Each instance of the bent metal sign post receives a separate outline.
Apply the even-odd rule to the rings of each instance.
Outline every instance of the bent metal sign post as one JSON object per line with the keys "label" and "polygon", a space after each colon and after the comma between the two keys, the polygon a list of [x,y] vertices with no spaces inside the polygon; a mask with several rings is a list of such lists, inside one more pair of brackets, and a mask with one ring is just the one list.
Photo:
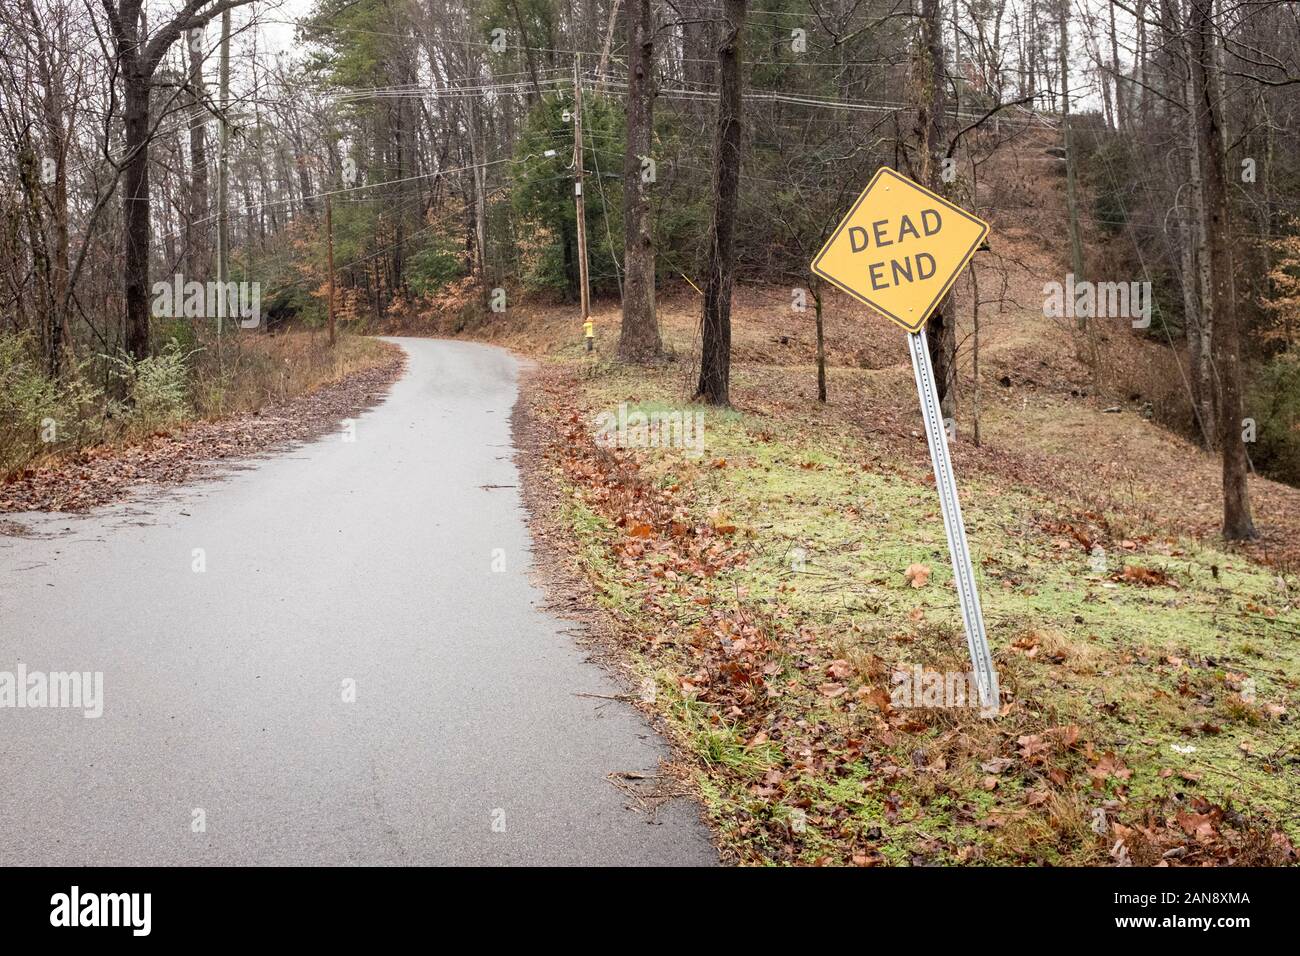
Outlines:
{"label": "bent metal sign post", "polygon": [[979,694],[982,715],[996,716],[999,706],[998,681],[986,635],[931,361],[923,332],[924,324],[964,270],[988,232],[988,224],[891,169],[881,167],[813,261],[811,271],[906,329],[916,384],[918,390],[968,646]]}

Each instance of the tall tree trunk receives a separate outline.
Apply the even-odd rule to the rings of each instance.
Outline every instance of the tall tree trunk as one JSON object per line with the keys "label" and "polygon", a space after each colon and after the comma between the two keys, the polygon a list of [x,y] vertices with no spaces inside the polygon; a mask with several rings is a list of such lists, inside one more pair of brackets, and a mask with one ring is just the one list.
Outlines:
{"label": "tall tree trunk", "polygon": [[1197,403],[1203,443],[1208,450],[1219,449],[1218,410],[1218,384],[1214,374],[1213,345],[1215,330],[1216,306],[1213,284],[1210,217],[1204,184],[1203,144],[1197,118],[1199,95],[1194,61],[1196,52],[1192,39],[1188,36],[1183,42],[1188,68],[1185,85],[1187,151],[1191,206],[1195,212],[1195,222],[1190,222],[1186,238],[1194,249],[1184,259],[1192,268],[1185,281],[1192,287],[1198,300],[1185,316],[1190,328],[1189,356],[1194,399]]}
{"label": "tall tree trunk", "polygon": [[[25,7],[36,38],[39,71],[43,88],[42,109],[46,135],[46,155],[55,163],[50,202],[52,215],[53,249],[48,258],[49,334],[48,368],[51,376],[58,378],[64,370],[64,353],[71,345],[68,323],[67,301],[70,282],[70,255],[66,160],[70,136],[69,129],[65,129],[63,75],[56,63],[56,56],[63,56],[55,38],[47,37],[31,0],[27,0]],[[62,23],[54,28],[62,34]]]}
{"label": "tall tree trunk", "polygon": [[735,224],[742,153],[742,60],[743,36],[748,0],[723,0],[724,34],[718,53],[719,102],[714,154],[714,197],[702,322],[702,348],[697,398],[715,405],[728,405],[731,339],[731,303],[734,278],[734,252]]}
{"label": "tall tree trunk", "polygon": [[209,208],[206,133],[207,110],[204,104],[203,53],[202,46],[204,35],[201,30],[191,31],[188,39],[189,65],[189,83],[192,95],[190,111],[189,144],[191,173],[189,194],[186,244],[187,248],[187,270],[189,279],[204,282],[208,280],[211,269],[210,225],[207,221]]}
{"label": "tall tree trunk", "polygon": [[295,156],[294,160],[304,212],[308,218],[315,218],[315,202],[312,195],[312,185],[307,162],[307,157],[299,130],[295,127],[294,134],[294,146]]}
{"label": "tall tree trunk", "polygon": [[710,87],[714,84],[716,67],[710,55],[714,52],[714,42],[718,35],[717,26],[712,20],[713,10],[709,0],[695,0],[684,11],[687,22],[682,24],[682,71],[684,82],[696,89]]}
{"label": "tall tree trunk", "polygon": [[216,13],[224,10],[223,18],[228,20],[230,8],[244,5],[251,0],[224,0],[205,13],[196,12],[207,0],[192,0],[152,32],[146,26],[142,0],[120,0],[115,7],[111,0],[103,0],[115,43],[117,64],[122,78],[125,136],[125,152],[122,166],[124,226],[123,275],[125,318],[125,349],[138,359],[148,355],[150,346],[149,303],[150,187],[148,147],[154,132],[150,122],[150,95],[154,74],[167,49],[186,31],[204,27]]}
{"label": "tall tree trunk", "polygon": [[1026,95],[1033,96],[1037,94],[1037,54],[1038,30],[1037,9],[1036,0],[1030,0],[1026,16],[1025,31],[1028,36],[1026,47],[1025,63],[1022,71],[1026,78]]}
{"label": "tall tree trunk", "polygon": [[48,300],[52,285],[44,211],[42,163],[38,157],[30,128],[21,132],[17,157],[18,175],[21,186],[20,197],[23,201],[23,217],[26,221],[31,255],[31,276],[37,280],[33,305],[37,326],[38,342],[52,364],[54,354],[53,305]]}
{"label": "tall tree trunk", "polygon": [[[597,67],[596,78],[598,83],[604,83],[607,78],[607,69],[621,0],[611,0],[610,7],[610,13],[606,33]],[[630,56],[632,51],[628,50]]]}
{"label": "tall tree trunk", "polygon": [[125,225],[124,274],[125,350],[137,359],[148,356],[150,349],[149,300],[150,199],[148,146],[150,120],[149,113],[150,77],[141,74],[133,61],[127,67],[124,80],[125,148],[127,157],[123,174],[123,210]]}
{"label": "tall tree trunk", "polygon": [[[221,16],[221,32],[219,70],[219,106],[221,114],[218,166],[217,204],[217,280],[222,283],[229,281],[230,259],[229,172],[229,151],[230,129],[229,117],[230,99],[230,50],[232,17],[228,11]],[[219,336],[222,329],[224,308],[219,304],[217,326]],[[224,303],[226,297],[220,296],[217,302]]]}
{"label": "tall tree trunk", "polygon": [[69,316],[66,304],[70,287],[70,251],[66,168],[67,150],[67,136],[57,115],[52,115],[50,120],[58,135],[53,142],[57,164],[52,201],[54,217],[54,248],[51,260],[51,330],[50,373],[59,378],[65,370],[65,359],[72,346],[72,339],[69,328]]}
{"label": "tall tree trunk", "polygon": [[621,361],[647,363],[658,358],[662,349],[655,304],[655,255],[651,212],[647,199],[647,184],[643,178],[643,158],[651,157],[653,142],[653,108],[655,92],[653,85],[653,29],[651,0],[628,0],[625,11],[628,42],[627,140],[624,161],[624,283],[621,332],[618,353]]}
{"label": "tall tree trunk", "polygon": [[1219,435],[1221,444],[1224,509],[1223,536],[1228,540],[1246,540],[1256,537],[1248,496],[1246,448],[1241,435],[1243,411],[1240,363],[1240,337],[1236,307],[1231,212],[1227,189],[1226,154],[1220,81],[1218,73],[1213,0],[1190,0],[1193,61],[1191,65],[1195,94],[1195,108],[1209,240],[1208,247],[1215,318],[1213,342],[1214,365],[1219,377]]}
{"label": "tall tree trunk", "polygon": [[[1199,267],[1197,249],[1198,226],[1192,215],[1185,212],[1180,216],[1178,233],[1185,334],[1188,351],[1189,378],[1192,395],[1194,417],[1204,448],[1215,448],[1216,434],[1214,426],[1212,381],[1208,374],[1209,369],[1208,356],[1204,351],[1202,335],[1203,327],[1198,298],[1198,283]],[[1194,153],[1190,156],[1193,166],[1198,162]],[[1199,178],[1193,194],[1199,194]]]}
{"label": "tall tree trunk", "polygon": [[1197,97],[1194,75],[1189,72],[1186,87],[1189,178],[1191,207],[1196,211],[1194,221],[1189,217],[1186,239],[1188,247],[1182,259],[1190,271],[1185,272],[1185,283],[1193,301],[1184,319],[1188,323],[1190,372],[1204,447],[1210,451],[1219,447],[1216,380],[1213,371],[1213,343],[1216,311],[1213,284],[1210,226],[1203,180],[1202,150],[1196,117]]}
{"label": "tall tree trunk", "polygon": [[[917,140],[919,144],[919,167],[916,171],[918,180],[933,191],[942,195],[949,191],[942,175],[943,160],[946,152],[945,135],[944,52],[942,32],[942,0],[921,0],[920,40],[914,65],[913,86],[917,107]],[[948,295],[937,307],[927,322],[924,332],[934,369],[941,409],[945,418],[952,418],[955,412],[956,331],[952,297]]]}
{"label": "tall tree trunk", "polygon": [[1120,63],[1114,0],[1110,0],[1108,5],[1109,19],[1109,35],[1111,50],[1111,71],[1115,97],[1115,106],[1117,126],[1121,131],[1126,131],[1130,128],[1127,105],[1127,93],[1121,82],[1122,69]]}
{"label": "tall tree trunk", "polygon": [[[537,61],[534,55],[534,48],[518,4],[517,0],[510,0],[510,4],[520,35],[520,40],[523,50],[531,87],[527,95],[529,109],[542,99]],[[554,44],[543,44],[550,47]]]}
{"label": "tall tree trunk", "polygon": [[1143,131],[1150,129],[1150,111],[1152,98],[1147,89],[1148,75],[1148,43],[1146,21],[1146,0],[1137,0],[1136,7],[1138,35],[1137,40],[1137,52],[1135,70],[1137,77],[1136,93],[1138,100],[1140,119]]}
{"label": "tall tree trunk", "polygon": [[[483,295],[487,296],[487,225],[486,170],[484,163],[484,138],[482,117],[477,99],[471,98],[465,113],[467,127],[466,132],[472,169],[471,181],[472,187],[472,215],[474,248],[473,269]],[[477,71],[480,65],[476,59],[470,61],[470,66]]]}
{"label": "tall tree trunk", "polygon": [[[1085,280],[1077,198],[1077,164],[1073,145],[1069,93],[1069,71],[1068,58],[1069,42],[1068,29],[1069,0],[1059,0],[1059,46],[1058,50],[1063,137],[1066,156],[1067,188],[1067,201],[1071,250],[1071,264],[1076,283]],[[1083,329],[1086,323],[1084,319],[1079,318],[1079,329]]]}

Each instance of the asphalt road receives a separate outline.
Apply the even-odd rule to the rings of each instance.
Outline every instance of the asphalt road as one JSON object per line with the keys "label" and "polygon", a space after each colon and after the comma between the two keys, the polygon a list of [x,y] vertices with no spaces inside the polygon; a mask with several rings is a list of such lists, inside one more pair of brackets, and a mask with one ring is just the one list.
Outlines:
{"label": "asphalt road", "polygon": [[356,420],[354,442],[339,433],[187,488],[152,492],[88,516],[17,516],[41,537],[0,537],[0,672],[103,672],[103,715],[92,720],[76,709],[0,707],[0,864],[709,864],[718,860],[694,804],[677,798],[649,813],[608,780],[612,772],[654,773],[665,746],[633,707],[595,696],[621,692],[567,632],[572,626],[539,610],[544,599],[528,578],[530,547],[507,420],[516,397],[516,362],[503,350],[467,343],[401,338],[410,367],[385,402]]}

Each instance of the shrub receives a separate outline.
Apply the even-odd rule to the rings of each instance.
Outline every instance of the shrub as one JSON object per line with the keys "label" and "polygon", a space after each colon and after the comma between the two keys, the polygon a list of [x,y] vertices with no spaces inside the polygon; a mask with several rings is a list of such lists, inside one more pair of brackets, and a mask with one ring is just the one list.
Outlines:
{"label": "shrub", "polygon": [[80,444],[103,428],[103,418],[95,414],[102,394],[86,379],[86,365],[78,365],[61,381],[50,378],[35,357],[36,352],[30,335],[0,334],[0,474],[6,474],[23,466],[44,452],[70,442]]}
{"label": "shrub", "polygon": [[188,395],[188,361],[193,352],[184,353],[176,339],[171,339],[163,349],[155,355],[140,359],[125,355],[108,358],[114,373],[126,385],[128,400],[120,409],[132,425],[144,430],[168,426],[187,418],[191,411]]}
{"label": "shrub", "polygon": [[1295,485],[1300,485],[1300,355],[1289,351],[1278,356],[1262,367],[1254,377],[1248,397],[1247,411],[1256,421],[1256,444],[1250,449],[1256,468],[1277,479]]}

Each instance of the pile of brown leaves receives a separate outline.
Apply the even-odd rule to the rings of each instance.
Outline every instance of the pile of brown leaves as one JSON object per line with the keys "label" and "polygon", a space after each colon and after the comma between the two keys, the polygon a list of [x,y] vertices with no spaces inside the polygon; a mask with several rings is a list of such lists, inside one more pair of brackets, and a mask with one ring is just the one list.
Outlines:
{"label": "pile of brown leaves", "polygon": [[1142,822],[1132,825],[1113,823],[1114,841],[1109,854],[1120,865],[1163,866],[1282,866],[1296,863],[1296,850],[1284,834],[1244,815],[1231,807],[1213,804],[1198,795],[1185,799],[1169,798],[1164,807],[1148,809]]}

